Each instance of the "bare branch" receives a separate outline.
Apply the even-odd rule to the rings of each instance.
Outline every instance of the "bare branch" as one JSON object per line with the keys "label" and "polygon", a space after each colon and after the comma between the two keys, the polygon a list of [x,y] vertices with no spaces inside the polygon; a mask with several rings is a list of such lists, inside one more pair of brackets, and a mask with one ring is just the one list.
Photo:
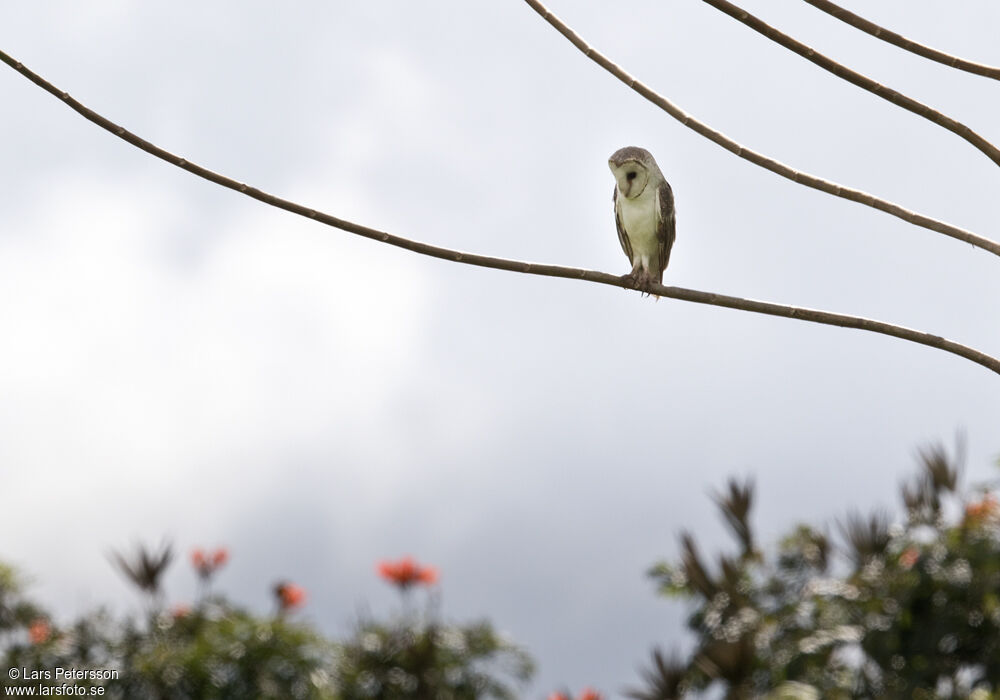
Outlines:
{"label": "bare branch", "polygon": [[906,209],[899,205],[862,191],[844,186],[795,169],[783,163],[747,148],[696,119],[639,81],[586,43],[583,39],[536,0],[524,0],[527,4],[588,57],[643,97],[692,130],[740,157],[797,183],[886,212],[909,223],[955,238],[1000,256],[1000,243],[955,226]]}
{"label": "bare branch", "polygon": [[708,4],[743,23],[747,26],[827,71],[882,98],[887,101],[922,117],[956,134],[967,141],[983,153],[995,163],[1000,165],[1000,150],[966,125],[916,100],[885,86],[870,78],[850,69],[778,30],[726,0],[702,0]]}
{"label": "bare branch", "polygon": [[[424,255],[460,263],[529,274],[583,280],[633,290],[632,282],[609,273],[555,265],[533,263],[462,252],[404,238],[351,222],[276,196],[214,172],[167,151],[141,138],[90,109],[0,50],[0,59],[37,85],[92,122],[138,148],[197,176],[267,204],[348,232]],[[970,360],[1000,375],[1000,360],[977,350],[931,334],[878,321],[836,313],[789,306],[651,283],[645,291],[660,296],[698,303],[879,333],[940,349]]]}
{"label": "bare branch", "polygon": [[970,61],[932,48],[914,41],[863,18],[828,0],[803,0],[809,4],[856,28],[880,39],[918,55],[954,68],[1000,81],[1000,68]]}

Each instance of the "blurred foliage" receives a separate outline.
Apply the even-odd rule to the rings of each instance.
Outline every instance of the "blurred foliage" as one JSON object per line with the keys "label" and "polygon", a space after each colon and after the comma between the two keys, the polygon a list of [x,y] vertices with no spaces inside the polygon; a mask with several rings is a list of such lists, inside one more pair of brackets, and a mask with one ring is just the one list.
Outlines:
{"label": "blurred foliage", "polygon": [[693,607],[687,624],[697,639],[689,658],[654,651],[652,664],[644,672],[644,686],[629,693],[639,700],[663,700],[688,697],[708,689],[727,698],[967,698],[978,700],[1000,699],[1000,504],[988,488],[961,493],[961,446],[953,459],[940,447],[920,451],[918,476],[901,487],[903,515],[895,524],[886,512],[852,513],[838,523],[839,544],[824,529],[799,524],[769,556],[757,549],[749,516],[753,500],[753,484],[733,482],[715,500],[738,545],[738,554],[720,556],[716,567],[707,564],[691,534],[682,533],[680,561],[659,563],[650,571],[663,594],[685,598]]}
{"label": "blurred foliage", "polygon": [[43,611],[33,603],[24,598],[21,594],[25,582],[12,567],[0,562],[0,642],[20,629],[28,629],[33,622],[44,619]]}
{"label": "blurred foliage", "polygon": [[[902,512],[848,513],[830,528],[799,523],[769,551],[761,550],[750,519],[755,497],[753,482],[732,480],[712,497],[736,543],[734,552],[707,559],[692,534],[681,532],[679,560],[657,564],[650,572],[662,594],[686,600],[695,644],[689,654],[654,652],[640,687],[627,693],[638,700],[665,700],[706,696],[732,699],[799,700],[878,698],[1000,700],[1000,502],[989,487],[962,489],[961,446],[954,457],[938,446],[920,451],[918,474],[900,487]],[[294,698],[325,700],[512,700],[535,669],[529,656],[483,621],[460,624],[443,621],[431,590],[439,578],[437,570],[408,558],[378,563],[376,572],[400,592],[401,608],[388,618],[362,617],[344,639],[330,639],[296,616],[307,602],[307,591],[289,580],[273,584],[274,612],[258,616],[211,589],[216,574],[229,560],[228,550],[193,550],[191,560],[200,591],[193,605],[167,606],[161,579],[175,557],[168,543],[154,551],[140,547],[128,554],[112,553],[111,562],[144,597],[143,612],[122,617],[100,609],[62,626],[24,594],[25,581],[0,562],[0,684],[58,687],[66,679],[37,677],[8,679],[9,670],[114,669],[116,678],[75,679],[78,688],[101,687],[105,697],[181,699]],[[600,700],[601,694],[586,688],[577,699]],[[572,693],[553,692],[550,699],[571,700]]]}
{"label": "blurred foliage", "polygon": [[352,637],[338,646],[336,667],[338,686],[342,700],[381,699],[473,700],[477,698],[512,699],[518,697],[511,688],[494,674],[496,669],[520,682],[527,681],[534,672],[534,663],[528,655],[496,633],[488,622],[483,621],[460,626],[440,623],[432,597],[428,595],[423,611],[414,609],[412,596],[414,587],[430,587],[438,581],[436,568],[419,564],[409,556],[396,561],[380,561],[376,568],[380,577],[399,591],[403,605],[399,616],[387,623],[370,619],[360,621]]}
{"label": "blurred foliage", "polygon": [[483,622],[461,626],[442,623],[430,605],[419,616],[410,609],[410,581],[403,587],[404,613],[388,621],[364,620],[345,641],[327,639],[307,623],[289,618],[305,601],[305,590],[285,580],[272,587],[276,605],[274,614],[258,616],[209,591],[212,577],[228,560],[227,550],[192,553],[192,565],[201,582],[201,596],[193,607],[178,605],[168,610],[163,604],[162,577],[172,558],[170,547],[165,545],[157,553],[140,548],[130,556],[114,554],[111,561],[143,595],[147,604],[142,615],[119,618],[104,610],[92,612],[64,627],[57,627],[43,610],[24,596],[24,583],[9,566],[0,566],[0,685],[55,688],[68,681],[60,677],[10,679],[9,670],[40,671],[63,668],[116,670],[117,677],[72,680],[79,689],[100,686],[108,698],[219,699],[271,698],[278,699],[315,699],[396,698],[433,699],[516,698],[506,678],[519,682],[527,680],[534,669],[529,657]]}
{"label": "blurred foliage", "polygon": [[388,625],[373,621],[361,623],[352,639],[339,647],[337,664],[338,684],[343,700],[424,698],[438,700],[472,700],[478,698],[513,699],[518,697],[509,686],[497,679],[488,669],[499,666],[517,680],[526,681],[533,673],[533,663],[526,654],[496,634],[488,623],[482,622],[461,626],[441,625],[434,622],[421,623],[404,619]]}

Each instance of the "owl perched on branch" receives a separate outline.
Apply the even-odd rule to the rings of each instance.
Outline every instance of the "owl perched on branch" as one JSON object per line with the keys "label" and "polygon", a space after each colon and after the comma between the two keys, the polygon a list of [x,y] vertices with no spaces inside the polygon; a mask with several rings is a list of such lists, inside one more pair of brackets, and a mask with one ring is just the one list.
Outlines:
{"label": "owl perched on branch", "polygon": [[616,223],[619,240],[623,250],[632,264],[632,271],[624,277],[635,289],[647,289],[651,283],[661,284],[675,238],[675,211],[672,190],[650,153],[644,149],[636,147],[625,147],[615,152],[609,159],[609,166],[616,180],[613,196]]}

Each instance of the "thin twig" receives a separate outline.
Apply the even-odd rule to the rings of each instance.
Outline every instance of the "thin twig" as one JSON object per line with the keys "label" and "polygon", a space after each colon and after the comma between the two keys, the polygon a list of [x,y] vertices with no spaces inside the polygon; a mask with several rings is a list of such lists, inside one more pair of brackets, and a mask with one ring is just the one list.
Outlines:
{"label": "thin twig", "polygon": [[914,41],[863,18],[828,0],[803,0],[809,4],[852,26],[880,39],[918,55],[954,68],[1000,81],[1000,67],[991,66],[970,61],[932,48]]}
{"label": "thin twig", "polygon": [[699,121],[639,81],[586,43],[583,39],[536,0],[524,0],[537,13],[588,57],[643,97],[692,130],[740,157],[790,180],[814,189],[878,209],[910,223],[957,239],[1000,256],[1000,243],[955,226],[906,209],[899,205],[859,190],[846,187],[795,169],[783,163],[747,148],[718,131]]}
{"label": "thin twig", "polygon": [[726,0],[702,0],[707,4],[738,20],[747,26],[827,71],[887,101],[922,117],[958,135],[983,153],[995,163],[1000,165],[1000,150],[986,139],[966,125],[906,95],[887,87],[864,75],[852,70],[769,25],[760,19]]}
{"label": "thin twig", "polygon": [[[583,280],[632,290],[632,283],[621,277],[598,271],[554,265],[533,263],[462,252],[407,239],[351,222],[276,196],[209,170],[152,144],[90,109],[0,50],[0,59],[37,85],[92,122],[138,148],[197,176],[267,204],[348,232],[424,255],[460,263],[529,274]],[[973,361],[1000,375],[1000,360],[977,350],[932,334],[873,320],[836,313],[795,307],[652,283],[645,291],[664,297],[758,313],[880,333],[943,350]]]}

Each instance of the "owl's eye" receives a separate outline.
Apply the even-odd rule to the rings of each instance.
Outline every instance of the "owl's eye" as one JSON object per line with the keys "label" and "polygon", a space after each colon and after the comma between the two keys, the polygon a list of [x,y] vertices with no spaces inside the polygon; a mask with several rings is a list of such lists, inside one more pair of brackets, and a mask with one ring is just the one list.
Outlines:
{"label": "owl's eye", "polygon": [[635,179],[637,175],[637,173],[633,171],[629,172],[626,174],[627,180],[631,181]]}

